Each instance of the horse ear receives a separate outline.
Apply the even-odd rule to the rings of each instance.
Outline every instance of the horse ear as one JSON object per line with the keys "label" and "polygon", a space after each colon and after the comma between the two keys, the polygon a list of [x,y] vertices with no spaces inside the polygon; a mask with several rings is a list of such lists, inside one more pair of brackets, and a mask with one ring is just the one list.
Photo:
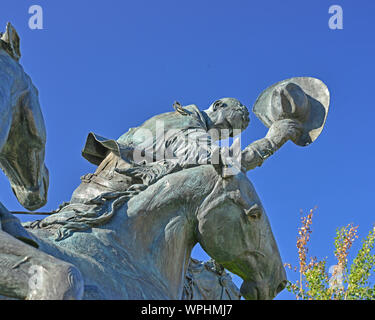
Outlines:
{"label": "horse ear", "polygon": [[8,44],[8,53],[17,61],[19,60],[21,56],[20,47],[20,39],[18,34],[14,27],[8,21],[6,28],[6,32],[2,35],[1,40]]}

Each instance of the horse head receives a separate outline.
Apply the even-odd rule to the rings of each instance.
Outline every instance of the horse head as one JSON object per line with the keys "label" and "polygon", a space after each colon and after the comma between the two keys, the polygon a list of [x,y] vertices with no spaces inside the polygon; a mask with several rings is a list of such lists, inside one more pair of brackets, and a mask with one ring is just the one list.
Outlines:
{"label": "horse head", "polygon": [[46,130],[39,102],[38,91],[18,61],[21,55],[18,34],[9,22],[5,33],[1,35],[0,46],[0,111],[2,115],[0,122],[0,165],[9,179],[12,189],[20,203],[29,210],[35,210],[46,204],[49,179],[48,171],[44,163],[46,136]]}
{"label": "horse head", "polygon": [[268,220],[263,207],[257,195],[253,186],[244,173],[239,173],[238,175],[223,179],[219,176],[215,186],[210,194],[202,203],[197,212],[198,225],[197,230],[197,238],[203,249],[214,259],[230,271],[240,276],[244,281],[241,287],[241,294],[247,299],[272,299],[286,287],[286,275],[276,243]]}

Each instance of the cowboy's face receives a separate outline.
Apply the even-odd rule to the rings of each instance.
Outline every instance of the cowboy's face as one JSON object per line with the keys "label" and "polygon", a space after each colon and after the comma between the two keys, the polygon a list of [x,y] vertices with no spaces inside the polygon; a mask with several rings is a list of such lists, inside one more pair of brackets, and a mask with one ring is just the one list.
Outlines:
{"label": "cowboy's face", "polygon": [[216,101],[209,107],[210,118],[213,124],[213,128],[219,131],[220,139],[225,139],[241,132],[246,129],[250,121],[249,117],[249,113],[247,109],[241,102],[236,99],[232,98],[225,98]]}

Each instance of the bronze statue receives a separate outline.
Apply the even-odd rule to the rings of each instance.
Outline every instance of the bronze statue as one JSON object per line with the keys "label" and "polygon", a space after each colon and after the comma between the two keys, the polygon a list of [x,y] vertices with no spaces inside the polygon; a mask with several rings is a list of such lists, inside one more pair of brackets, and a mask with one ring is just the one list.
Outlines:
{"label": "bronze statue", "polygon": [[[289,140],[303,146],[313,142],[320,134],[327,116],[329,103],[329,91],[320,80],[305,77],[285,80],[265,90],[254,105],[254,113],[270,128],[266,136],[241,150],[237,141],[230,147],[220,147],[215,142],[241,133],[249,125],[249,112],[243,104],[234,98],[219,99],[203,112],[194,105],[184,106],[175,102],[174,111],[154,116],[140,126],[131,129],[116,141],[90,133],[82,154],[88,160],[98,166],[96,172],[82,177],[82,183],[73,193],[71,200],[45,219],[23,224],[12,219],[13,227],[38,250],[14,238],[12,232],[0,231],[0,295],[21,299],[177,299],[198,297],[196,289],[207,285],[206,280],[213,279],[210,294],[201,297],[209,299],[232,286],[225,283],[226,275],[224,268],[240,276],[244,281],[240,289],[241,295],[247,299],[272,299],[286,286],[286,275],[274,237],[263,206],[253,186],[247,177],[246,172],[260,165]],[[206,273],[190,257],[191,250],[198,242],[214,262],[207,264],[216,272]],[[226,298],[240,298],[234,287],[226,293]],[[8,58],[15,59],[4,49],[0,53]],[[204,272],[195,274],[195,281],[185,282],[194,278],[194,269]]]}

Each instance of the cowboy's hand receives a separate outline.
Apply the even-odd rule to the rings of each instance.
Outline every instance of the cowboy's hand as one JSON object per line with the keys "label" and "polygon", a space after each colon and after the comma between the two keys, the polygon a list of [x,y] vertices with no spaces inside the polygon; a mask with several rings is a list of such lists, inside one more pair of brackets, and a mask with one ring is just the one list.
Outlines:
{"label": "cowboy's hand", "polygon": [[281,145],[288,141],[288,140],[297,141],[302,133],[302,124],[297,120],[287,119],[283,119],[273,123],[270,128],[268,132],[266,137],[272,141],[277,145]]}

